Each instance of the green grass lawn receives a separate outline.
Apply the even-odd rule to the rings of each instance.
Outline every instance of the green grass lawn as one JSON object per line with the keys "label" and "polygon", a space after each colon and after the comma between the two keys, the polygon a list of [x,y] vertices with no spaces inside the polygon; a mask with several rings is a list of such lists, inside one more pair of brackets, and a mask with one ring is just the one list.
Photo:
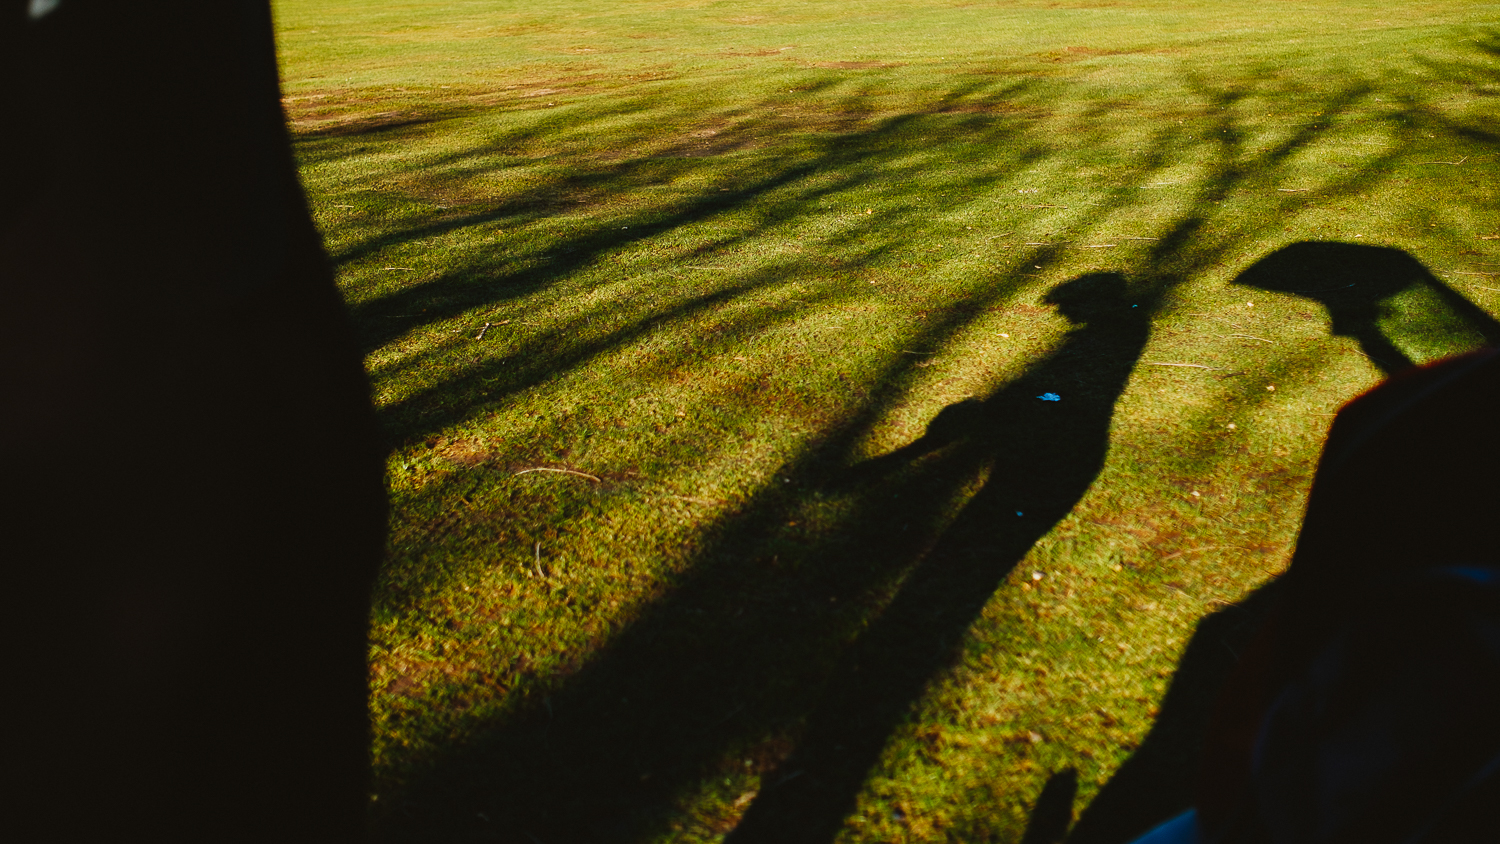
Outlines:
{"label": "green grass lawn", "polygon": [[1185,804],[1206,695],[1254,624],[1258,589],[1286,564],[1330,415],[1389,371],[1500,340],[1500,193],[1500,4],[1469,2],[971,2],[405,2],[308,0],[275,4],[286,107],[308,195],[362,340],[391,451],[391,545],[375,596],[371,654],[376,778],[371,821],[384,841],[648,842],[794,840],[857,842],[1048,840],[1045,815],[1082,815],[1071,841],[1109,844]]}

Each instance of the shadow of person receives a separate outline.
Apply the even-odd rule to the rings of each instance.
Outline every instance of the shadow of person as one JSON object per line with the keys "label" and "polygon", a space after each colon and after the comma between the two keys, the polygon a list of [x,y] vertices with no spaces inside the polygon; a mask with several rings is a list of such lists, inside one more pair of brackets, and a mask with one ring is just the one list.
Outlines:
{"label": "shadow of person", "polygon": [[984,482],[919,557],[894,598],[841,657],[795,751],[762,779],[763,788],[727,840],[734,844],[832,841],[891,734],[937,673],[954,659],[963,636],[1009,571],[1082,497],[1104,464],[1113,409],[1148,337],[1153,297],[1132,298],[1125,279],[1116,274],[1090,274],[1058,286],[1045,299],[1076,325],[1053,354],[986,399],[963,401],[940,412],[920,440],[854,468],[845,482],[861,488],[870,498],[897,496],[923,509],[925,499],[951,494],[979,472]]}
{"label": "shadow of person", "polygon": [[1500,323],[1432,275],[1417,259],[1399,249],[1358,244],[1304,241],[1287,246],[1261,259],[1234,280],[1235,284],[1276,292],[1295,294],[1322,304],[1330,313],[1333,335],[1354,337],[1367,357],[1388,374],[1413,366],[1413,361],[1392,343],[1378,324],[1389,299],[1413,287],[1426,287],[1436,294],[1449,310],[1493,345],[1500,342]]}

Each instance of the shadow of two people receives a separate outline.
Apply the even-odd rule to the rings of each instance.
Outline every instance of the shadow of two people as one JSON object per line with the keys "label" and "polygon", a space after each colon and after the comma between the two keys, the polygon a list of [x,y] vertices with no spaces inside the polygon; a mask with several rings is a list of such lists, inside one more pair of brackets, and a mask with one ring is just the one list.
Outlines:
{"label": "shadow of two people", "polygon": [[[952,661],[956,644],[1012,567],[1076,504],[1103,466],[1113,408],[1146,342],[1156,297],[1131,293],[1123,276],[1096,273],[1061,285],[1045,298],[1076,326],[1055,353],[988,398],[963,400],[940,411],[919,440],[853,468],[844,483],[910,499],[916,509],[941,500],[978,467],[989,477],[921,558],[886,611],[849,650],[796,751],[765,779],[774,785],[761,792],[728,841],[830,841],[893,730],[941,667]],[[1076,771],[1065,770],[1050,777],[1035,805],[1023,842],[1097,844],[1125,841],[1191,804],[1198,753],[1216,693],[1276,599],[1275,581],[1237,604],[1203,619],[1184,653],[1158,720],[1144,743],[1098,796],[1069,835],[1077,789]],[[1500,341],[1500,324],[1434,277],[1418,260],[1398,249],[1339,243],[1302,242],[1280,249],[1244,271],[1235,284],[1310,298],[1328,310],[1333,335],[1353,337],[1367,357],[1388,374],[1413,364],[1380,325],[1392,297],[1425,286],[1456,317],[1491,343]],[[1067,398],[1047,403],[1040,397],[1055,391]],[[940,514],[930,511],[913,516],[936,521]]]}
{"label": "shadow of two people", "polygon": [[[1146,342],[1156,298],[1152,291],[1133,291],[1122,275],[1102,273],[1083,276],[1056,287],[1044,299],[1075,325],[1054,352],[1011,383],[982,399],[968,399],[943,409],[916,442],[851,468],[840,482],[866,499],[898,497],[910,502],[909,521],[939,526],[949,516],[940,510],[978,477],[983,483],[918,555],[895,597],[843,655],[794,752],[764,778],[767,783],[726,841],[737,844],[829,841],[835,836],[890,736],[939,671],[954,660],[962,638],[1005,577],[1043,535],[1072,510],[1104,465],[1113,409]],[[866,524],[866,548],[879,554],[883,527]]]}
{"label": "shadow of two people", "polygon": [[[988,398],[964,400],[941,410],[918,440],[852,468],[843,482],[870,496],[897,496],[909,501],[911,520],[939,524],[939,509],[977,470],[988,478],[931,544],[884,613],[850,648],[796,751],[765,779],[773,784],[756,798],[729,841],[824,841],[832,838],[889,736],[940,668],[952,661],[957,643],[1010,570],[1077,503],[1103,466],[1113,408],[1147,340],[1158,292],[1134,293],[1118,274],[1090,274],[1056,287],[1043,299],[1076,325],[1055,353]],[[1189,804],[1197,750],[1216,691],[1274,599],[1274,583],[1239,604],[1204,619],[1184,655],[1152,735],[1094,802],[1069,841],[1123,841]],[[1328,310],[1333,335],[1351,337],[1377,366],[1389,373],[1413,364],[1380,326],[1392,297],[1425,286],[1456,316],[1491,342],[1500,341],[1500,325],[1400,250],[1355,244],[1302,242],[1280,249],[1244,271],[1235,284],[1310,298]],[[1070,828],[1077,785],[1075,771],[1054,774],[1041,792],[1023,840],[1029,844],[1061,840]]]}

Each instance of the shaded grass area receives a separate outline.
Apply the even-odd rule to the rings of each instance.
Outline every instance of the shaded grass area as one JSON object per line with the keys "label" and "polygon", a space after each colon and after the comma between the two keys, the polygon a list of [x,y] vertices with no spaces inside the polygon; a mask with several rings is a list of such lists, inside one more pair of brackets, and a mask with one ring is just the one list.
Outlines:
{"label": "shaded grass area", "polygon": [[1120,841],[1186,803],[1200,715],[1260,604],[1240,601],[1286,561],[1318,448],[1334,409],[1388,371],[1498,339],[1494,105],[1500,90],[1500,40],[1479,26],[1488,7],[1438,3],[1414,10],[1331,3],[1267,21],[1253,4],[962,7],[871,2],[859,8],[695,3],[545,6],[328,4],[278,8],[288,106],[306,182],[360,332],[392,445],[393,541],[375,601],[376,833],[390,841],[1051,840],[1087,805],[1071,840]]}

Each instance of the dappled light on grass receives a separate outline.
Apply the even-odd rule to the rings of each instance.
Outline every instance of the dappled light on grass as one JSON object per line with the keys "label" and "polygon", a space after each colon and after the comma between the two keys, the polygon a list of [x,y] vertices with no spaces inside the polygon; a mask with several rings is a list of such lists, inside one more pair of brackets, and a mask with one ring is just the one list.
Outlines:
{"label": "dappled light on grass", "polygon": [[[861,57],[717,45],[700,64],[598,65],[567,80],[530,68],[510,81],[358,91],[293,84],[289,107],[308,186],[364,343],[389,439],[396,512],[375,614],[376,823],[388,839],[619,840],[787,839],[774,831],[790,823],[807,839],[1019,840],[1048,777],[1071,769],[1081,808],[1142,739],[1195,619],[1241,598],[1285,562],[1319,443],[1335,408],[1403,360],[1422,362],[1494,339],[1497,308],[1492,134],[1493,39],[1450,26],[1414,61],[1392,59],[1405,36],[1379,30],[1347,66],[1316,62],[1317,49],[1127,32],[1086,51],[1063,39],[1036,53]],[[1325,276],[1348,276],[1349,293],[1319,292]],[[1188,753],[1187,726],[1161,758]],[[1105,804],[1080,829],[1106,828]],[[604,35],[577,42],[608,54]]]}

